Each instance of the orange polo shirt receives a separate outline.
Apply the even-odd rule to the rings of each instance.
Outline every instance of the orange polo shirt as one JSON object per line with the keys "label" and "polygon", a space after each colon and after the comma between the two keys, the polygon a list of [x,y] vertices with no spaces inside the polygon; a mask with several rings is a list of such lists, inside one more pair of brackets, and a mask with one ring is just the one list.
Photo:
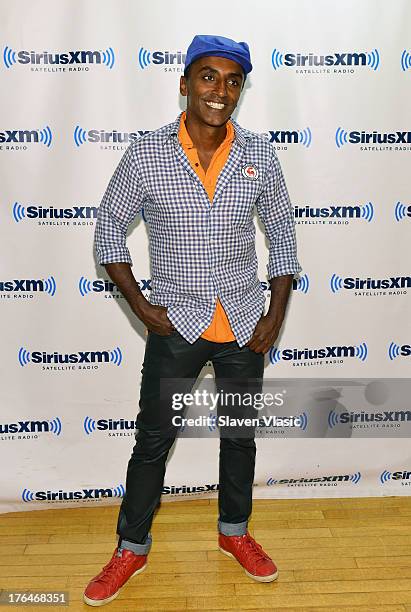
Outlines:
{"label": "orange polo shirt", "polygon": [[[196,150],[186,128],[185,121],[186,115],[184,111],[180,124],[179,135],[179,140],[188,159],[192,167],[204,186],[210,200],[212,203],[218,177],[226,162],[234,139],[234,129],[231,122],[227,122],[227,132],[224,140],[214,154],[206,173],[202,167]],[[227,342],[236,340],[226,314],[218,298],[217,299],[216,306],[211,324],[203,333],[201,337],[207,340],[215,342]]]}

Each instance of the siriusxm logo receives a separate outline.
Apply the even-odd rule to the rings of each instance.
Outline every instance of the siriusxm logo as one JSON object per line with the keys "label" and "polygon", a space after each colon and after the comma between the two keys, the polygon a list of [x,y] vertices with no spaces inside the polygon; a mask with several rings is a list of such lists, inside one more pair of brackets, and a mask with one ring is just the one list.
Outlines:
{"label": "siriusxm logo", "polygon": [[134,432],[136,425],[136,421],[132,420],[118,419],[119,420],[107,419],[104,418],[96,420],[88,416],[86,416],[83,423],[83,427],[86,434],[89,435],[96,431],[103,431],[107,432],[118,431],[132,430]]}
{"label": "siriusxm logo", "polygon": [[316,486],[317,484],[321,486],[332,486],[332,483],[348,482],[357,485],[361,478],[361,473],[358,472],[353,474],[335,475],[320,476],[313,478],[307,478],[303,477],[299,478],[279,479],[278,480],[271,477],[267,479],[267,486],[280,485],[286,484],[288,486]]}
{"label": "siriusxm logo", "polygon": [[[333,293],[337,293],[342,289],[358,291],[359,290],[373,290],[378,289],[399,290],[411,287],[411,277],[407,276],[392,277],[381,279],[376,279],[369,277],[365,278],[353,277],[346,277],[344,278],[334,273],[331,277],[329,282],[330,288]],[[407,293],[405,292],[397,291],[396,293]]]}
{"label": "siriusxm logo", "polygon": [[[320,360],[325,359],[325,364],[334,363],[341,363],[344,358],[357,358],[364,363],[368,356],[368,349],[365,342],[359,345],[339,346],[329,346],[317,348],[306,348],[302,349],[294,348],[279,349],[273,346],[269,352],[270,362],[275,365],[281,360],[295,362],[293,365],[299,365],[299,362],[306,362],[310,360]],[[307,365],[321,365],[323,361],[314,361]]]}
{"label": "siriusxm logo", "polygon": [[102,65],[112,69],[115,62],[115,53],[111,46],[106,50],[82,50],[70,51],[59,53],[51,53],[46,51],[40,52],[22,50],[16,51],[5,45],[3,52],[3,61],[6,68],[8,69],[18,64],[22,65],[41,66],[69,66],[69,70],[79,70],[72,66],[89,65]]}
{"label": "siriusxm logo", "polygon": [[[176,67],[179,67],[179,71],[183,71],[181,67],[185,62],[186,54],[180,51],[174,52],[157,50],[155,51],[150,51],[140,46],[138,53],[138,65],[143,70],[151,65],[164,67],[164,71],[176,71]],[[170,68],[172,66],[175,68]]]}
{"label": "siriusxm logo", "polygon": [[[0,132],[0,145],[6,144],[6,150],[20,149],[19,145],[36,144],[43,144],[48,147],[52,145],[53,135],[49,125],[42,129],[22,130],[7,130]],[[15,142],[17,146],[13,146]]]}
{"label": "siriusxm logo", "polygon": [[[302,293],[307,294],[309,290],[310,286],[310,282],[309,278],[307,274],[303,274],[296,279],[293,279],[292,287],[294,291],[298,291]],[[260,281],[261,288],[267,292],[267,297],[271,290],[270,283],[266,281]]]}
{"label": "siriusxm logo", "polygon": [[219,489],[219,483],[213,484],[207,484],[200,486],[190,486],[186,485],[178,486],[163,486],[162,493],[164,495],[173,495],[180,494],[180,495],[197,493],[206,492],[217,492]]}
{"label": "siriusxm logo", "polygon": [[399,345],[395,342],[391,342],[388,348],[388,356],[391,361],[399,357],[409,357],[411,354],[411,345],[407,344]]}
{"label": "siriusxm logo", "polygon": [[411,477],[411,471],[405,470],[401,470],[393,472],[387,471],[389,470],[384,470],[380,475],[380,484],[383,485],[390,481],[398,480],[405,481],[409,481],[401,483],[404,485],[408,485]]}
{"label": "siriusxm logo", "polygon": [[51,433],[57,436],[61,434],[62,428],[61,419],[57,417],[51,420],[35,421],[34,420],[28,421],[21,421],[9,423],[0,423],[0,434],[14,434],[47,433]]}
{"label": "siriusxm logo", "polygon": [[331,430],[339,425],[349,424],[353,428],[366,426],[371,423],[373,427],[389,427],[391,423],[397,423],[411,420],[411,411],[387,411],[375,413],[369,413],[364,411],[354,412],[344,412],[338,413],[334,410],[331,410],[328,415],[328,424]]}
{"label": "siriusxm logo", "polygon": [[400,202],[397,202],[394,209],[394,216],[397,222],[401,221],[407,217],[411,218],[411,205],[405,205]]}
{"label": "siriusxm logo", "polygon": [[78,125],[74,128],[73,136],[75,145],[79,147],[87,142],[92,143],[103,143],[120,144],[129,143],[151,132],[148,130],[139,130],[132,132],[122,132],[115,130],[110,131],[93,129],[91,130],[86,130]]}
{"label": "siriusxm logo", "polygon": [[11,210],[12,216],[16,223],[29,219],[43,220],[48,219],[65,219],[76,220],[97,219],[98,207],[92,206],[75,206],[67,208],[57,208],[53,206],[47,207],[33,205],[25,206],[17,202],[15,202]]}
{"label": "siriusxm logo", "polygon": [[[377,71],[380,64],[380,55],[377,49],[369,51],[353,52],[332,52],[331,54],[321,55],[310,52],[306,53],[301,53],[283,52],[274,47],[271,57],[272,67],[276,70],[283,68],[321,68],[338,67],[332,71],[335,73],[342,72],[347,72],[346,67],[352,68],[365,67]],[[317,72],[331,72],[331,70],[321,70]],[[301,73],[305,70],[296,70]],[[354,70],[349,71],[354,73]]]}
{"label": "siriusxm logo", "polygon": [[78,289],[82,297],[83,297],[93,292],[98,293],[105,292],[112,293],[114,292],[119,293],[118,287],[111,281],[107,280],[97,280],[91,281],[82,276],[79,281],[78,285]]}
{"label": "siriusxm logo", "polygon": [[323,223],[336,224],[342,223],[340,220],[360,219],[370,223],[374,217],[374,205],[369,201],[368,203],[353,205],[332,205],[320,207],[300,206],[294,206],[294,215],[297,224],[302,223],[306,220],[317,219],[323,220]]}
{"label": "siriusxm logo", "polygon": [[404,72],[409,69],[411,69],[411,53],[404,49],[401,56],[401,67]]}
{"label": "siriusxm logo", "polygon": [[262,134],[262,135],[268,139],[270,143],[281,144],[299,144],[307,148],[311,146],[312,140],[312,134],[311,130],[308,126],[307,128],[300,130],[271,130],[267,132]]}
{"label": "siriusxm logo", "polygon": [[[117,286],[111,281],[104,279],[97,279],[92,281],[82,276],[79,280],[78,289],[82,297],[83,297],[91,293],[104,293],[117,294],[121,295]],[[141,291],[151,291],[151,279],[140,279],[137,283]]]}
{"label": "siriusxm logo", "polygon": [[[382,132],[374,131],[370,132],[362,131],[351,131],[349,132],[340,127],[338,127],[335,134],[335,142],[337,147],[340,148],[347,144],[359,145],[394,144],[402,144],[409,145],[411,142],[411,131]],[[402,150],[402,147],[396,147],[395,150]],[[366,147],[362,147],[363,151],[367,149]]]}
{"label": "siriusxm logo", "polygon": [[60,369],[74,369],[75,366],[71,364],[79,364],[79,369],[83,368],[88,369],[86,364],[98,364],[111,363],[119,367],[123,360],[122,350],[118,347],[112,350],[92,351],[79,351],[75,353],[67,354],[56,352],[48,353],[44,351],[29,351],[22,347],[18,351],[18,361],[21,367],[31,364],[43,364],[43,370],[45,365],[53,365],[70,364],[65,367]]}
{"label": "siriusxm logo", "polygon": [[293,281],[292,286],[294,291],[299,291],[305,294],[307,294],[309,290],[310,285],[309,278],[307,274],[303,274],[305,275],[301,275],[298,279],[293,279]]}
{"label": "siriusxm logo", "polygon": [[46,490],[41,490],[33,492],[29,489],[24,488],[21,496],[23,501],[28,503],[38,501],[58,501],[81,500],[96,500],[108,498],[123,498],[125,491],[124,486],[120,484],[116,487],[88,489],[84,488],[74,491],[68,491],[60,490],[56,491]]}
{"label": "siriusxm logo", "polygon": [[52,297],[54,297],[56,290],[56,282],[53,276],[46,279],[15,279],[8,281],[0,281],[0,292],[14,292],[33,293],[42,292],[46,293]]}

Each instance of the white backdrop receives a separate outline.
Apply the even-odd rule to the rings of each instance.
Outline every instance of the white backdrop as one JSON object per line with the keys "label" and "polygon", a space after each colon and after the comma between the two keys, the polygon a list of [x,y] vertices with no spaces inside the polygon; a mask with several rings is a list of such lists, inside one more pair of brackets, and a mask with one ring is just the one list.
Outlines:
{"label": "white backdrop", "polygon": [[[402,378],[409,376],[410,332],[410,271],[409,238],[411,211],[409,175],[411,152],[411,8],[408,2],[303,0],[209,1],[200,14],[187,2],[88,0],[83,2],[0,0],[1,45],[0,76],[1,241],[0,302],[2,324],[0,450],[3,479],[0,494],[0,512],[45,508],[53,504],[118,503],[123,491],[127,462],[134,442],[133,433],[145,339],[143,326],[132,318],[118,291],[98,280],[108,278],[96,264],[92,247],[96,208],[129,139],[171,122],[185,105],[177,90],[183,64],[181,56],[196,33],[214,33],[249,42],[254,66],[235,118],[245,127],[268,136],[277,147],[296,214],[299,256],[304,271],[296,284],[278,349],[267,356],[266,377],[337,377]],[[255,497],[408,495],[411,465],[409,439],[400,437],[360,438],[354,429],[348,437],[310,438],[302,429],[299,436],[259,440]],[[216,494],[218,467],[218,441],[181,439],[174,449],[168,467],[164,500]],[[150,275],[144,219],[137,219],[128,238],[137,277],[146,292]],[[319,349],[326,346],[351,347],[347,357],[331,360],[313,358],[287,359],[287,349]],[[261,282],[266,281],[267,248],[259,226],[258,243]],[[363,290],[351,288],[355,281],[369,281]],[[55,364],[69,355],[69,363]]]}

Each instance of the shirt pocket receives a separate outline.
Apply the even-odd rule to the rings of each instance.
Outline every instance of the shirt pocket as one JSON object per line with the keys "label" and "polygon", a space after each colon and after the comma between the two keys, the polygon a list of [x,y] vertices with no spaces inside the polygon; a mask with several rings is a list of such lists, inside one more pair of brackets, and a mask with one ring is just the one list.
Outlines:
{"label": "shirt pocket", "polygon": [[242,177],[241,168],[236,175],[226,188],[219,203],[220,209],[220,214],[233,226],[239,229],[248,229],[253,222],[255,206],[258,200],[262,187],[261,183],[259,179],[253,180]]}

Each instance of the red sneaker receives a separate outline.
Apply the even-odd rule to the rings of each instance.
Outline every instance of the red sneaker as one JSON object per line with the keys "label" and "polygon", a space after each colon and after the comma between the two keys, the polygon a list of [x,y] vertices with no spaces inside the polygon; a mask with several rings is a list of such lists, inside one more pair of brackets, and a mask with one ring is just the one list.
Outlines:
{"label": "red sneaker", "polygon": [[118,595],[122,586],[126,583],[129,578],[142,572],[147,567],[147,555],[136,555],[132,551],[125,549],[119,550],[117,546],[109,563],[104,566],[101,572],[90,581],[84,592],[83,597],[84,602],[92,606],[102,606],[114,600]]}
{"label": "red sneaker", "polygon": [[247,533],[241,536],[227,536],[219,533],[219,547],[220,551],[227,555],[236,559],[244,569],[246,574],[251,578],[260,582],[270,582],[275,580],[278,576],[278,571],[276,566],[269,556],[265,553],[261,546]]}

